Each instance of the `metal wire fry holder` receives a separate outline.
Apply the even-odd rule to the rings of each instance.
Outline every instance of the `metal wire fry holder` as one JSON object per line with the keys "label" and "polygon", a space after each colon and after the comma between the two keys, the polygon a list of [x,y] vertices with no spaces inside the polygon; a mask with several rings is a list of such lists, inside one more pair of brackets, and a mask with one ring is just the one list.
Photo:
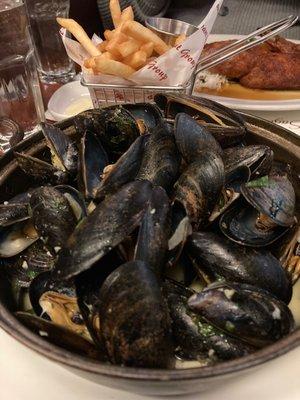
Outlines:
{"label": "metal wire fry holder", "polygon": [[236,41],[208,56],[200,59],[190,80],[185,85],[179,86],[142,86],[134,85],[130,86],[124,85],[87,83],[82,77],[81,84],[89,89],[93,104],[95,108],[111,105],[127,103],[149,102],[152,103],[156,93],[183,94],[192,94],[197,77],[199,73],[220,63],[238,54],[255,46],[284,31],[295,24],[299,20],[297,16],[291,15],[285,18],[258,29],[239,40]]}

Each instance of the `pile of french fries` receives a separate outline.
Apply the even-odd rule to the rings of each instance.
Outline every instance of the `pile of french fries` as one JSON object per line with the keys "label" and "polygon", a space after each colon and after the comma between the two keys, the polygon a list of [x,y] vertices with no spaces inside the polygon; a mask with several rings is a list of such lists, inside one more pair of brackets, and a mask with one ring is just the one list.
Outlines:
{"label": "pile of french fries", "polygon": [[[95,45],[88,36],[82,27],[73,19],[57,18],[57,22],[72,34],[84,48],[89,53],[90,57],[85,60],[84,65],[91,72],[95,74],[108,74],[124,78],[128,78],[135,72],[144,66],[154,57],[164,54],[170,47],[158,36],[152,31],[134,20],[134,14],[131,5],[122,11],[120,7],[119,0],[110,0],[110,11],[115,29],[104,31],[104,39],[100,44]],[[185,35],[180,35],[176,40],[175,45],[179,44],[185,40]]]}

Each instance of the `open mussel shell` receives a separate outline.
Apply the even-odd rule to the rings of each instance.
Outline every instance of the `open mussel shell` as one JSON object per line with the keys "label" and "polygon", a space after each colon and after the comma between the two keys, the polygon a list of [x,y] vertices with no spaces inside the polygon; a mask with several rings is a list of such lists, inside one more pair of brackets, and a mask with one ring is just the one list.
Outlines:
{"label": "open mussel shell", "polygon": [[0,258],[7,258],[12,257],[22,252],[36,241],[38,240],[39,236],[31,221],[24,221],[5,227],[0,228]]}
{"label": "open mussel shell", "polygon": [[156,276],[149,266],[141,261],[133,261],[122,265],[107,278],[100,290],[99,314],[100,318],[100,331],[111,363],[137,367],[166,368],[171,366],[173,361],[173,352],[170,325],[170,320],[167,305],[164,299]]}
{"label": "open mussel shell", "polygon": [[186,214],[189,218],[191,223],[197,228],[197,227],[205,225],[218,200],[225,181],[224,165],[221,157],[217,154],[213,152],[204,152],[198,155],[197,160],[190,164],[182,174],[174,186],[174,205],[177,201],[184,207]]}
{"label": "open mussel shell", "polygon": [[170,208],[169,199],[164,189],[160,187],[154,187],[148,208],[145,213],[140,227],[134,256],[134,260],[140,260],[146,262],[152,270],[156,273],[158,277],[161,277],[165,265],[168,248],[168,242],[170,231]]}
{"label": "open mussel shell", "polygon": [[167,263],[169,267],[176,265],[179,258],[182,252],[188,236],[192,233],[193,229],[189,217],[188,217],[184,208],[179,202],[175,202],[171,208],[171,216],[170,237],[168,243],[168,248],[169,250],[168,255],[168,259]]}
{"label": "open mussel shell", "polygon": [[[163,117],[161,112],[159,108],[155,104],[145,103],[138,103],[134,104],[124,104],[121,106],[130,112],[137,122],[140,128],[142,134],[152,131],[155,127],[163,122]],[[145,131],[141,129],[144,125]]]}
{"label": "open mussel shell", "polygon": [[247,166],[238,167],[231,171],[227,171],[225,175],[225,183],[224,187],[221,192],[218,202],[216,205],[209,218],[209,222],[212,223],[218,218],[225,213],[227,209],[233,205],[240,197],[240,188],[242,184],[248,182],[250,177],[250,170]]}
{"label": "open mussel shell", "polygon": [[75,230],[69,238],[59,256],[54,272],[57,278],[64,279],[69,279],[88,269],[112,249],[119,244],[137,228],[141,221],[148,204],[152,191],[152,185],[146,181],[134,181],[124,186],[116,193],[108,197],[101,203],[96,208]]}
{"label": "open mussel shell", "polygon": [[263,177],[254,181],[251,181],[241,186],[241,192],[248,202],[262,214],[270,218],[277,225],[285,227],[291,226],[295,221],[295,208],[296,198],[293,186],[287,177],[288,176],[276,176],[272,175]]}
{"label": "open mussel shell", "polygon": [[[96,198],[100,199],[104,197],[109,194],[116,192],[120,187],[129,182],[135,179],[139,171],[145,147],[147,144],[150,137],[149,135],[142,135],[137,138],[131,145],[125,153],[117,160],[115,164],[109,165],[107,169],[104,170],[103,176],[98,189],[96,193]],[[106,170],[109,168],[109,171]]]}
{"label": "open mussel shell", "polygon": [[55,189],[62,193],[69,203],[70,206],[75,216],[77,221],[79,221],[86,217],[88,214],[87,208],[85,202],[85,200],[82,194],[77,190],[71,186],[67,185],[57,185],[59,186],[55,186]]}
{"label": "open mussel shell", "polygon": [[63,171],[67,171],[72,174],[74,174],[77,172],[78,164],[78,151],[74,142],[60,129],[56,126],[45,123],[41,123],[41,128],[52,156],[52,164],[58,169]]}
{"label": "open mussel shell", "polygon": [[281,338],[291,332],[294,328],[294,322],[292,314],[286,304],[272,296],[268,293],[251,286],[238,283],[218,283],[207,287],[202,292],[195,294],[189,298],[188,303],[189,307],[211,324],[235,337],[239,338],[254,346],[261,347],[271,343]]}
{"label": "open mussel shell", "polygon": [[246,130],[244,126],[226,126],[215,124],[209,123],[205,123],[201,122],[208,132],[213,136],[223,149],[241,144],[245,138]]}
{"label": "open mussel shell", "polygon": [[99,360],[103,360],[103,356],[101,352],[99,352],[93,344],[79,335],[65,328],[54,323],[30,314],[23,312],[17,312],[15,315],[19,321],[32,331],[41,337],[50,342],[69,351],[80,355],[86,357]]}
{"label": "open mussel shell", "polygon": [[258,250],[236,244],[230,240],[211,232],[198,232],[192,234],[189,238],[187,248],[189,254],[196,268],[201,270],[202,266],[209,270],[215,280],[222,278],[228,281],[235,281],[252,285],[266,290],[278,298],[287,303],[290,301],[292,293],[292,287],[290,282],[287,277],[285,272],[278,260],[269,252],[264,250]]}
{"label": "open mussel shell", "polygon": [[222,154],[222,150],[219,144],[209,132],[204,125],[197,123],[192,117],[187,114],[183,113],[177,113],[175,120],[174,133],[177,146],[181,154],[185,160],[189,163],[195,161],[201,152],[206,151],[212,151],[218,154]]}
{"label": "open mussel shell", "polygon": [[175,143],[174,137],[170,132],[168,127],[166,124],[162,124],[153,131],[145,148],[140,169],[136,178],[139,180],[148,180],[154,185],[163,187],[168,193],[172,190],[173,185],[178,177],[180,165],[180,156]]}
{"label": "open mussel shell", "polygon": [[9,259],[11,263],[6,270],[9,277],[14,283],[15,287],[19,287],[28,288],[32,280],[39,274],[45,271],[51,270],[54,266],[55,258],[51,253],[44,243],[40,240],[38,240],[20,254],[18,258]]}
{"label": "open mussel shell", "polygon": [[107,154],[102,145],[94,133],[90,131],[86,131],[81,141],[80,162],[80,179],[82,183],[83,189],[84,194],[86,198],[94,198],[98,189],[99,189],[102,179],[103,170],[109,163]]}
{"label": "open mussel shell", "polygon": [[180,96],[169,94],[157,94],[153,97],[156,103],[163,111],[166,118],[174,118],[179,113],[183,112],[192,116],[199,120],[209,123],[228,126],[239,126],[244,127],[245,125],[244,121],[241,115],[230,109],[218,103],[208,99],[192,97],[182,94]]}
{"label": "open mussel shell", "polygon": [[12,198],[8,201],[4,201],[4,203],[0,205],[0,226],[4,226],[3,227],[11,225],[17,222],[20,222],[30,218],[31,215],[29,207],[29,201],[31,194],[34,189],[29,189],[25,192],[20,193]]}
{"label": "open mussel shell", "polygon": [[231,208],[226,212],[222,216],[219,223],[222,233],[230,239],[242,245],[253,247],[264,247],[269,245],[286,233],[287,227],[277,226],[272,229],[260,229],[257,225],[257,220],[259,217],[259,212],[254,208],[241,203]]}
{"label": "open mussel shell", "polygon": [[248,354],[254,351],[253,347],[238,339],[230,336],[221,330],[210,324],[195,313],[188,307],[188,299],[196,293],[193,290],[189,289],[178,283],[170,280],[166,280],[164,286],[164,292],[167,299],[172,321],[172,330],[174,339],[176,346],[176,352],[179,358],[188,359],[196,359],[203,362],[211,363],[218,360],[227,360],[237,358]]}
{"label": "open mussel shell", "polygon": [[77,301],[81,314],[85,322],[90,334],[94,341],[99,346],[103,346],[100,334],[100,318],[98,313],[99,309],[99,291],[105,280],[111,273],[126,261],[117,249],[114,249],[104,256],[91,268],[75,277],[75,282]]}
{"label": "open mussel shell", "polygon": [[240,166],[245,166],[250,168],[251,174],[251,179],[262,176],[266,175],[269,173],[272,166],[273,156],[273,152],[268,146],[264,145],[249,145],[242,147],[236,147],[228,148],[223,151],[223,159],[226,172],[227,170],[231,171]]}
{"label": "open mussel shell", "polygon": [[29,205],[28,203],[20,204],[16,203],[18,204],[1,204],[0,207],[0,226],[5,227],[14,224],[14,223],[23,221],[30,218],[30,214]]}
{"label": "open mussel shell", "polygon": [[44,186],[37,189],[33,192],[30,198],[30,205],[32,212],[32,218],[35,228],[42,238],[44,238],[48,245],[58,252],[64,244],[75,228],[77,221],[72,209],[66,197],[58,190],[52,187],[48,187]]}
{"label": "open mussel shell", "polygon": [[299,223],[291,229],[283,239],[280,247],[276,246],[273,250],[275,254],[279,259],[283,267],[286,271],[292,283],[295,284],[300,276],[300,228]]}
{"label": "open mussel shell", "polygon": [[61,184],[66,182],[68,178],[66,172],[56,168],[56,167],[46,162],[39,159],[26,154],[22,154],[15,151],[14,155],[20,168],[28,175],[34,178],[34,180],[40,183],[55,184]]}
{"label": "open mussel shell", "polygon": [[124,153],[140,134],[139,126],[131,113],[121,106],[104,107],[100,110],[97,110],[97,114],[95,118],[97,121],[97,125],[93,131],[96,132],[101,142],[111,158],[111,162],[117,159]]}
{"label": "open mussel shell", "polygon": [[51,271],[47,271],[38,275],[31,283],[29,289],[29,294],[31,303],[34,310],[37,315],[50,320],[55,323],[69,329],[83,337],[90,338],[88,331],[78,306],[76,293],[74,284],[71,282],[60,281],[53,279]]}

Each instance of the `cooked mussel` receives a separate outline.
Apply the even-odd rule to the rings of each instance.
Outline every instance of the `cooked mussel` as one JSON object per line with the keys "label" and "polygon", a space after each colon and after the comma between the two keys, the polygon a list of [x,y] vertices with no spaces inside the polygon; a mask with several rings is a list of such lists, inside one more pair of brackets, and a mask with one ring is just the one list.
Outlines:
{"label": "cooked mussel", "polygon": [[51,271],[47,271],[39,274],[31,283],[29,289],[30,302],[36,315],[50,320],[58,325],[60,325],[90,340],[90,336],[78,306],[75,288],[73,282],[60,281],[53,279]]}
{"label": "cooked mussel", "polygon": [[85,339],[81,336],[63,327],[46,320],[33,315],[29,314],[25,312],[18,312],[14,315],[16,315],[17,319],[22,322],[25,326],[46,340],[71,352],[74,352],[82,356],[100,360],[104,358],[101,352],[97,350],[95,346],[89,341]]}
{"label": "cooked mussel", "polygon": [[73,231],[77,223],[76,217],[68,201],[61,192],[52,187],[40,187],[33,192],[30,198],[30,204],[33,223],[37,231],[47,244],[53,248],[57,253],[59,251]]}
{"label": "cooked mussel", "polygon": [[223,233],[231,239],[241,244],[256,247],[266,246],[278,239],[286,232],[287,228],[295,222],[295,193],[291,183],[286,176],[276,176],[272,175],[260,178],[241,185],[241,192],[244,197],[251,206],[242,204],[229,210],[223,216],[220,222],[220,227]]}
{"label": "cooked mussel", "polygon": [[62,193],[67,200],[78,222],[80,221],[88,215],[87,206],[86,208],[85,200],[83,196],[78,190],[71,186],[67,185],[57,185],[59,186],[55,186],[55,189]]}
{"label": "cooked mussel", "polygon": [[225,175],[225,184],[222,190],[220,195],[219,200],[209,218],[209,222],[213,222],[223,214],[230,207],[240,198],[240,189],[242,184],[248,182],[250,177],[250,170],[247,166],[238,167],[231,171],[227,171]]}
{"label": "cooked mussel", "polygon": [[12,257],[20,253],[27,248],[36,241],[38,240],[39,236],[31,221],[25,221],[14,224],[7,227],[0,228],[0,258],[7,258]]}
{"label": "cooked mussel", "polygon": [[164,189],[160,187],[154,187],[149,204],[142,221],[139,232],[134,257],[135,260],[141,260],[147,263],[152,270],[156,273],[158,277],[161,277],[165,265],[168,247],[168,242],[170,231],[170,210],[169,199]]}
{"label": "cooked mussel", "polygon": [[291,332],[294,328],[294,322],[292,314],[286,304],[264,291],[259,290],[255,287],[238,283],[218,283],[207,287],[201,292],[193,295],[189,298],[188,303],[189,307],[210,323],[233,336],[241,339],[254,346],[261,347],[271,343],[281,338]]}
{"label": "cooked mussel", "polygon": [[275,252],[279,259],[282,265],[285,269],[293,284],[296,283],[300,276],[300,227],[298,223],[284,238],[283,242],[279,248],[279,249],[276,248]]}
{"label": "cooked mussel", "polygon": [[10,263],[7,267],[6,270],[11,282],[13,282],[15,289],[16,287],[23,288],[28,288],[32,280],[39,274],[45,271],[51,270],[54,267],[55,257],[50,251],[46,245],[40,240],[38,240],[29,247],[20,253],[18,257],[10,259]]}
{"label": "cooked mussel", "polygon": [[175,118],[174,133],[177,146],[182,156],[188,164],[196,160],[203,151],[212,151],[218,154],[222,154],[222,150],[220,146],[214,138],[209,132],[204,125],[198,124],[192,117],[187,114],[183,113],[178,113]]}
{"label": "cooked mussel", "polygon": [[132,114],[122,106],[111,106],[100,109],[87,111],[78,115],[75,119],[75,126],[82,136],[86,130],[93,132],[97,135],[103,145],[109,156],[111,161],[113,162],[121,156],[129,147],[140,134],[138,125]]}
{"label": "cooked mussel", "polygon": [[145,147],[147,144],[149,139],[149,135],[142,135],[137,138],[131,145],[127,151],[117,160],[115,164],[108,166],[110,170],[104,169],[103,176],[96,194],[96,197],[99,199],[115,192],[122,186],[127,183],[135,179],[139,171]]}
{"label": "cooked mussel", "polygon": [[161,124],[163,120],[162,119],[162,114],[159,108],[155,104],[145,103],[139,103],[135,104],[124,104],[121,106],[130,112],[130,113],[135,119],[139,127],[141,135],[142,134],[152,131],[156,126]]}
{"label": "cooked mussel", "polygon": [[82,182],[83,190],[82,190],[86,198],[95,198],[96,193],[100,186],[104,169],[108,164],[108,157],[102,145],[94,133],[90,131],[86,131],[84,135],[81,140],[80,163],[80,181]]}
{"label": "cooked mussel", "polygon": [[237,245],[230,240],[211,232],[198,232],[192,234],[189,238],[187,248],[197,270],[201,273],[202,267],[212,275],[212,281],[222,278],[227,280],[250,284],[259,288],[265,289],[278,298],[288,303],[291,299],[292,287],[280,263],[270,252],[263,250],[258,251],[254,249]]}
{"label": "cooked mussel", "polygon": [[30,214],[29,205],[28,203],[22,203],[24,204],[17,203],[19,204],[6,204],[0,205],[0,226],[1,226],[5,227],[13,224],[17,222],[23,221],[30,218]]}
{"label": "cooked mussel", "polygon": [[52,158],[52,164],[58,169],[62,171],[67,171],[71,174],[75,174],[77,172],[78,164],[78,151],[76,146],[72,139],[71,139],[60,129],[54,125],[45,123],[41,123],[41,128],[47,144],[51,152]]}
{"label": "cooked mussel", "polygon": [[152,192],[152,185],[146,181],[134,181],[124,186],[116,193],[108,197],[101,203],[96,208],[75,230],[66,243],[59,256],[55,271],[57,277],[63,279],[68,279],[88,269],[112,249],[122,242],[127,236],[131,234],[141,221]]}
{"label": "cooked mussel", "polygon": [[154,132],[150,136],[149,140],[145,148],[140,169],[136,178],[139,180],[148,180],[154,185],[161,186],[169,193],[172,188],[174,183],[178,177],[180,164],[180,156],[176,147],[174,137],[170,132],[167,125],[163,124],[156,128]]}
{"label": "cooked mussel", "polygon": [[168,280],[164,283],[164,290],[167,299],[172,321],[172,330],[176,346],[176,353],[180,358],[189,359],[196,359],[202,362],[210,363],[214,361],[232,359],[246,355],[254,351],[253,347],[238,339],[230,336],[207,322],[189,308],[188,303],[188,299],[192,297],[195,293],[193,290],[189,289],[178,283]]}
{"label": "cooked mussel", "polygon": [[268,146],[264,145],[249,145],[242,147],[234,147],[225,149],[223,153],[223,158],[225,169],[226,171],[230,170],[230,171],[240,166],[245,166],[250,168],[251,174],[251,179],[252,179],[269,174],[272,165],[273,157],[273,152]]}
{"label": "cooked mussel", "polygon": [[39,183],[46,184],[53,184],[58,185],[66,182],[68,178],[66,172],[61,170],[46,162],[35,157],[26,154],[22,154],[15,151],[14,155],[20,168],[28,175],[32,177]]}
{"label": "cooked mussel", "polygon": [[101,321],[100,330],[111,363],[139,367],[160,368],[171,367],[173,360],[173,353],[170,326],[170,319],[167,306],[163,297],[155,274],[145,262],[139,261],[133,261],[122,265],[107,278],[100,290],[99,315]]}
{"label": "cooked mussel", "polygon": [[213,152],[204,152],[198,155],[197,160],[190,164],[178,179],[174,186],[174,202],[182,204],[188,217],[195,228],[205,225],[213,209],[218,201],[224,184],[225,178],[224,167],[223,162],[220,156]]}
{"label": "cooked mussel", "polygon": [[241,192],[248,202],[261,213],[261,217],[260,224],[264,223],[262,216],[265,216],[272,220],[276,225],[288,227],[292,225],[295,220],[295,192],[293,186],[287,177],[287,176],[270,175],[247,183],[241,186]]}
{"label": "cooked mussel", "polygon": [[246,130],[244,126],[227,126],[209,123],[198,122],[203,125],[209,133],[213,136],[223,149],[241,144],[245,138]]}
{"label": "cooked mussel", "polygon": [[208,99],[192,97],[182,94],[178,95],[166,94],[168,95],[160,94],[156,94],[154,98],[156,103],[163,111],[166,118],[174,118],[179,113],[183,112],[192,116],[198,120],[208,123],[217,124],[223,126],[236,126],[245,127],[245,123],[241,115],[230,109],[218,103]]}
{"label": "cooked mussel", "polygon": [[85,322],[91,336],[96,344],[101,347],[103,346],[100,335],[100,318],[98,313],[99,309],[99,291],[105,280],[112,272],[125,262],[118,249],[114,249],[104,256],[92,267],[88,270],[76,276],[75,282],[77,301],[81,314]]}

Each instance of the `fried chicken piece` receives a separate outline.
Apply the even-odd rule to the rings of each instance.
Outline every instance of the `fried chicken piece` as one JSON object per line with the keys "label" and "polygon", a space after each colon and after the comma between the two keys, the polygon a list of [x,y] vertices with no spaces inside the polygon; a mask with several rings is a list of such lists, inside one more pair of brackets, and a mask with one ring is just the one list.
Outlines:
{"label": "fried chicken piece", "polygon": [[270,47],[271,51],[283,53],[295,53],[300,52],[300,45],[292,42],[282,37],[278,36],[274,37],[276,38],[270,39],[267,42]]}
{"label": "fried chicken piece", "polygon": [[241,84],[246,87],[256,89],[275,89],[279,90],[292,89],[300,89],[300,53],[271,53],[262,57],[253,69],[239,80]]}
{"label": "fried chicken piece", "polygon": [[[212,73],[219,74],[225,76],[230,79],[238,79],[247,74],[253,69],[259,59],[263,58],[267,54],[270,52],[270,47],[267,43],[263,43],[242,53],[237,55],[226,61],[208,70]],[[203,58],[230,44],[234,42],[234,40],[228,40],[224,41],[216,42],[205,45],[202,55]]]}

